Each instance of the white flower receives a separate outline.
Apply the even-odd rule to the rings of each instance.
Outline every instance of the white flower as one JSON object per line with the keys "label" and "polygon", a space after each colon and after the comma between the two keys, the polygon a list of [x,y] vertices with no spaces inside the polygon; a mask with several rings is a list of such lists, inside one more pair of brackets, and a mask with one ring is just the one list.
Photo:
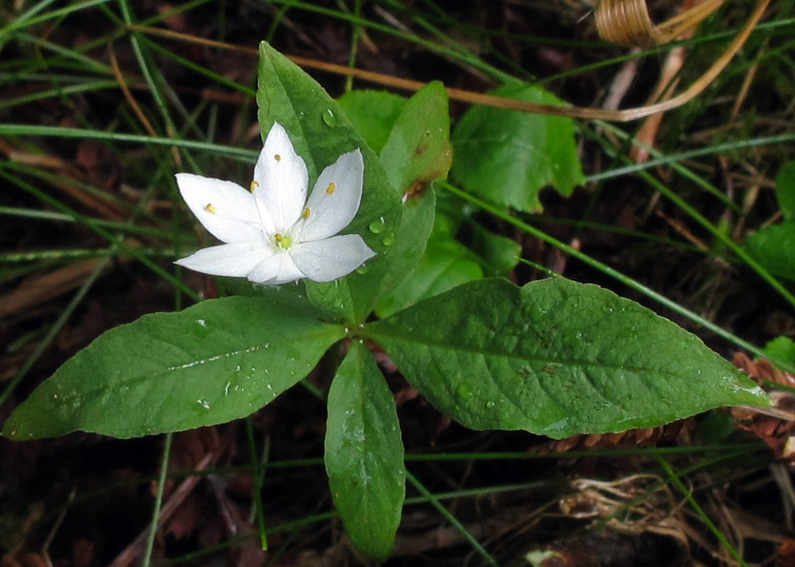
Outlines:
{"label": "white flower", "polygon": [[307,202],[308,174],[305,162],[295,151],[286,131],[276,122],[269,133],[257,161],[249,191],[232,182],[183,173],[175,175],[181,195],[193,213],[206,229],[225,244],[202,249],[174,263],[196,271],[219,276],[244,277],[255,283],[277,285],[305,278],[318,282],[329,282],[350,273],[375,254],[358,234],[338,235],[356,216],[361,202],[364,164],[360,149],[341,155],[337,161],[322,171]]}

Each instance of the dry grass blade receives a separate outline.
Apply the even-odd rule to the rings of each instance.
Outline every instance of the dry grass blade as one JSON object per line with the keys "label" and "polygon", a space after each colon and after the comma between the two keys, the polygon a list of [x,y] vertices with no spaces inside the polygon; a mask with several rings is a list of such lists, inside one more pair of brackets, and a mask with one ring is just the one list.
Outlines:
{"label": "dry grass blade", "polygon": [[[176,511],[180,505],[201,480],[200,476],[192,476],[184,480],[171,495],[162,508],[158,522],[159,526],[165,523]],[[148,526],[138,535],[134,541],[111,562],[110,567],[126,567],[137,561],[143,551],[144,546],[149,530]],[[218,453],[209,453],[196,465],[196,472],[204,470],[217,459]]]}
{"label": "dry grass blade", "polygon": [[[468,103],[520,111],[577,118],[623,122],[627,122],[668,111],[687,103],[704,91],[723,70],[742,47],[760,20],[771,0],[758,0],[754,10],[729,47],[695,83],[678,95],[661,103],[630,109],[618,110],[578,107],[565,107],[529,102],[452,88],[446,88],[450,99]],[[325,71],[403,90],[418,91],[425,83],[301,57],[294,57],[290,60],[303,67]],[[668,21],[655,32],[661,39],[677,37],[707,17],[705,6],[719,5],[718,0],[708,0],[689,11]],[[233,50],[254,55],[258,53],[256,49],[200,38],[177,32],[144,26],[130,25],[129,30],[215,47]],[[686,14],[690,14],[689,18],[682,22]],[[719,6],[713,6],[712,12]]]}
{"label": "dry grass blade", "polygon": [[17,289],[0,297],[0,319],[12,315],[22,315],[37,306],[79,287],[103,259],[93,259],[79,262],[49,272],[44,275],[23,281]]}
{"label": "dry grass blade", "polygon": [[112,42],[110,42],[107,49],[109,61],[115,77],[122,92],[125,98],[141,124],[150,136],[157,137],[156,131],[132,95],[117,60],[116,53]]}

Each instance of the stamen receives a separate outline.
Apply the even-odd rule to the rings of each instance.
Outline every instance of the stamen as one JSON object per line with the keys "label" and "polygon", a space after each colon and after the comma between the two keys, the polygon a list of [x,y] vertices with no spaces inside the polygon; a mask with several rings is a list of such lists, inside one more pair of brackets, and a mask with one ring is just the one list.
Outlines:
{"label": "stamen", "polygon": [[277,162],[281,161],[281,155],[279,154],[275,154],[274,157],[275,161],[277,161]]}
{"label": "stamen", "polygon": [[254,192],[255,189],[260,186],[260,183],[254,180],[252,180],[249,188],[251,192]]}
{"label": "stamen", "polygon": [[336,184],[333,182],[331,182],[325,190],[326,194],[330,195],[333,194],[336,189]]}
{"label": "stamen", "polygon": [[214,214],[218,213],[217,212],[217,210],[211,203],[207,203],[204,208],[207,212]]}
{"label": "stamen", "polygon": [[310,215],[310,210],[307,206],[302,212],[301,216],[303,219],[307,219]]}
{"label": "stamen", "polygon": [[283,242],[284,238],[280,233],[275,233],[274,236],[275,240],[280,244]]}

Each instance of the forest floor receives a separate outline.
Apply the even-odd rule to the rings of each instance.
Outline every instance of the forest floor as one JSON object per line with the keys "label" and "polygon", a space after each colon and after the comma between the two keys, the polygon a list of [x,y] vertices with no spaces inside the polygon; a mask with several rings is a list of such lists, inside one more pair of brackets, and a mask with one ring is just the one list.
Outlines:
{"label": "forest floor", "polygon": [[[193,301],[163,273],[205,298],[218,294],[211,277],[173,270],[172,261],[197,241],[183,208],[174,207],[171,174],[192,169],[188,151],[145,143],[148,137],[188,139],[259,150],[256,100],[257,46],[264,38],[282,53],[309,62],[303,67],[335,98],[352,89],[378,89],[409,96],[392,78],[442,82],[449,88],[483,94],[509,79],[538,84],[575,107],[606,109],[644,107],[660,91],[665,98],[693,83],[721,56],[753,10],[753,1],[727,3],[685,40],[650,48],[619,47],[600,40],[589,0],[435,0],[220,1],[212,0],[62,2],[7,0],[0,7],[0,422],[63,363],[104,331],[149,313],[182,309]],[[523,432],[472,431],[436,411],[380,356],[396,399],[409,470],[427,492],[409,483],[401,527],[387,565],[562,566],[795,565],[794,494],[789,459],[789,390],[778,391],[778,417],[722,408],[656,429],[553,440]],[[588,263],[470,204],[468,215],[518,245],[523,259],[508,275],[518,285],[544,276],[541,266],[577,281],[600,284],[673,320],[760,381],[794,386],[793,378],[737,344],[764,346],[775,338],[795,336],[795,307],[725,245],[725,240],[742,246],[750,235],[781,220],[773,188],[784,164],[795,158],[793,130],[795,2],[774,0],[740,52],[704,91],[682,107],[629,123],[581,119],[573,120],[585,181],[566,197],[547,187],[539,195],[544,210],[509,212],[601,264]],[[22,443],[0,438],[0,547],[3,567],[136,565],[145,559],[156,565],[374,565],[351,545],[333,506],[322,458],[326,409],[310,388],[296,386],[251,417],[256,448],[266,466],[262,494],[268,550],[263,552],[253,498],[252,458],[244,420],[175,434],[170,447],[159,528],[151,550],[146,546],[165,452],[163,435],[121,440],[85,433]],[[202,159],[207,175],[249,179],[251,165],[223,156]],[[651,4],[653,19],[661,22],[687,6],[671,0]],[[453,125],[473,104],[453,97],[449,106]],[[683,315],[686,309],[724,330],[735,342]],[[372,72],[380,82],[345,75],[346,66]],[[628,282],[637,282],[672,301],[667,307]],[[325,392],[330,383],[313,372],[310,386]],[[136,256],[123,253],[108,235],[139,251]],[[792,290],[792,280],[780,272],[782,288]],[[599,264],[619,271],[626,279],[616,279]],[[472,236],[463,231],[455,236],[466,245]]]}

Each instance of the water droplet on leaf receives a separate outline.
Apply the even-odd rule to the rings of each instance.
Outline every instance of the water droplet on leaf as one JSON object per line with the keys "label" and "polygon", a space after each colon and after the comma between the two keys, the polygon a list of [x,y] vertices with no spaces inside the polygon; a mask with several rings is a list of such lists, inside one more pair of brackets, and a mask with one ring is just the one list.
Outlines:
{"label": "water droplet on leaf", "polygon": [[337,118],[333,111],[329,108],[323,111],[321,115],[322,120],[327,126],[332,127],[336,126],[338,122]]}
{"label": "water droplet on leaf", "polygon": [[393,234],[388,234],[390,235],[385,236],[382,241],[383,245],[388,247],[394,244],[395,238]]}
{"label": "water droplet on leaf", "polygon": [[456,390],[456,394],[463,400],[468,400],[472,398],[474,394],[474,392],[472,388],[469,384],[465,383],[460,383]]}
{"label": "water droplet on leaf", "polygon": [[378,218],[380,219],[374,221],[370,223],[369,228],[370,231],[375,234],[379,234],[382,233],[385,227],[385,221],[383,217]]}
{"label": "water droplet on leaf", "polygon": [[197,337],[204,338],[209,334],[210,330],[208,327],[207,321],[204,319],[197,319],[193,328],[194,335],[199,336]]}
{"label": "water droplet on leaf", "polygon": [[200,406],[206,410],[209,410],[211,407],[210,403],[203,398],[200,398],[197,402]]}

